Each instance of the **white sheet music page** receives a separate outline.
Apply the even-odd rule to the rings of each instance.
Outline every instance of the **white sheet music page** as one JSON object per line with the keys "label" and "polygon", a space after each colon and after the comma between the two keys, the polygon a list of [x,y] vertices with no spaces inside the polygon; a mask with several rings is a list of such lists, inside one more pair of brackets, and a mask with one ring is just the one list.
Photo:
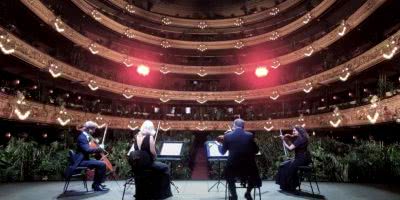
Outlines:
{"label": "white sheet music page", "polygon": [[161,150],[160,155],[165,156],[180,156],[181,154],[182,147],[183,143],[164,143]]}
{"label": "white sheet music page", "polygon": [[213,157],[217,157],[226,156],[226,158],[229,154],[229,151],[227,151],[223,156],[219,151],[218,145],[219,146],[216,142],[212,143],[214,142],[210,142],[208,145],[209,147],[209,151],[210,155],[208,156]]}

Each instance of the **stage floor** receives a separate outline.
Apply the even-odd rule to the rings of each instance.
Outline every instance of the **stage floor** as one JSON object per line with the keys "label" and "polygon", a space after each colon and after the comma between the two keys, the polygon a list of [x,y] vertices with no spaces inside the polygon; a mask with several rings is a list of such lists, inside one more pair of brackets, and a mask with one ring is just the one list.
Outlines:
{"label": "stage floor", "polygon": [[[63,182],[38,182],[22,183],[0,184],[0,200],[33,200],[62,199],[76,200],[80,199],[103,200],[116,200],[121,199],[123,191],[123,181],[107,181],[106,184],[111,190],[105,193],[99,192],[94,193],[93,191],[85,192],[81,181],[75,181],[70,183],[70,192],[62,195]],[[270,181],[264,181],[261,189],[262,199],[282,200],[299,199],[330,199],[347,200],[352,199],[357,200],[374,199],[391,200],[400,199],[400,186],[395,186],[374,185],[356,184],[332,183],[319,183],[322,196],[312,196],[307,185],[304,185],[304,192],[297,195],[282,193],[277,185]],[[173,189],[174,197],[167,199],[170,200],[185,199],[208,200],[224,199],[225,186],[220,185],[219,192],[215,186],[209,193],[208,188],[212,186],[216,181],[173,181],[179,188],[180,193]],[[129,191],[126,194],[124,199],[133,199],[134,187],[130,187]],[[238,189],[239,199],[243,199],[244,189]],[[87,185],[91,186],[90,181]]]}

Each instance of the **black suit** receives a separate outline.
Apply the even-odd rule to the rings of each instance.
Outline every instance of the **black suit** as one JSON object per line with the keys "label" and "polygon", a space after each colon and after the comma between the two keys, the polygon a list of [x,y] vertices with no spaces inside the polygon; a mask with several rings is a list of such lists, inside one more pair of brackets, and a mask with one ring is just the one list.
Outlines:
{"label": "black suit", "polygon": [[218,147],[221,154],[225,154],[227,150],[229,153],[228,159],[225,171],[225,174],[229,187],[232,196],[236,196],[235,183],[235,178],[237,177],[248,180],[249,185],[247,186],[250,188],[257,187],[261,186],[261,178],[260,180],[258,169],[256,165],[255,156],[259,151],[257,144],[255,143],[253,134],[245,131],[241,128],[236,128],[235,130],[225,135],[223,145]]}
{"label": "black suit", "polygon": [[[89,140],[86,135],[82,132],[78,137],[77,140],[77,152],[74,158],[74,164],[75,168],[78,166],[87,167],[91,169],[95,168],[95,175],[93,185],[100,185],[105,179],[106,170],[106,166],[105,163],[99,160],[91,160],[90,158],[90,154],[93,154],[102,151],[98,148],[91,148],[89,144]],[[76,169],[71,169],[74,170]]]}

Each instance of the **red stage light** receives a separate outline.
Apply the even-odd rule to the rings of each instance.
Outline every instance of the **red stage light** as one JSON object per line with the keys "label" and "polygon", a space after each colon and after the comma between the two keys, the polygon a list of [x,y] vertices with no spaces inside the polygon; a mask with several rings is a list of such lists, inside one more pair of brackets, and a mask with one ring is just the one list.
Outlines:
{"label": "red stage light", "polygon": [[149,75],[150,71],[149,67],[145,65],[142,64],[138,66],[137,69],[137,73],[142,76],[146,76]]}
{"label": "red stage light", "polygon": [[264,77],[268,75],[269,71],[266,67],[257,67],[255,71],[255,75],[258,77]]}

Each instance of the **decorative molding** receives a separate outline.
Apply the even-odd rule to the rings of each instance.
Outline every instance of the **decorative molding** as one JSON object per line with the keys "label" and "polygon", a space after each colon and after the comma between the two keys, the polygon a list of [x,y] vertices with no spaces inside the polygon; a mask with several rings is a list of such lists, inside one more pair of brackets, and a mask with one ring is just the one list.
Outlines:
{"label": "decorative molding", "polygon": [[[186,41],[173,39],[169,39],[169,41],[174,48],[191,49],[196,49],[201,44],[207,47],[207,49],[230,49],[235,48],[236,43],[240,41],[244,43],[248,46],[259,44],[272,40],[270,38],[275,32],[279,32],[281,38],[282,37],[288,35],[301,28],[306,25],[302,22],[304,17],[301,17],[296,20],[282,27],[270,32],[255,36],[235,40],[213,41],[209,42],[203,41]],[[154,45],[159,45],[159,41],[163,41],[163,38],[146,33],[135,30],[120,23],[114,20],[101,12],[96,12],[97,16],[96,21],[106,27],[122,35],[123,35],[127,29],[131,29],[135,36],[135,39],[140,41],[146,43]],[[313,18],[317,18],[330,8],[337,0],[323,0],[319,5],[314,8],[306,14],[312,14]],[[97,9],[91,5],[84,0],[71,0],[73,3],[89,16],[92,16],[92,12]],[[203,29],[209,26],[207,21],[202,20],[197,24],[198,28]],[[101,20],[97,20],[97,18],[101,18]]]}
{"label": "decorative molding", "polygon": [[[12,55],[21,59],[40,69],[47,69],[50,61],[64,70],[61,76],[67,79],[85,84],[90,76],[91,81],[96,83],[96,86],[103,90],[119,94],[123,94],[124,90],[128,90],[135,91],[135,96],[139,97],[148,98],[159,99],[161,94],[171,100],[190,100],[197,101],[199,96],[207,96],[208,101],[230,101],[238,100],[239,95],[241,100],[268,98],[275,91],[279,91],[280,96],[291,94],[302,91],[307,84],[312,85],[314,89],[333,82],[339,81],[338,77],[346,68],[356,74],[361,72],[381,62],[386,60],[382,55],[381,50],[386,47],[388,40],[394,41],[394,45],[400,45],[400,29],[395,34],[369,50],[345,63],[323,72],[305,79],[278,86],[260,89],[239,91],[199,92],[178,91],[166,90],[147,88],[129,85],[102,78],[78,69],[41,52],[8,32],[9,38],[15,42],[15,51]],[[7,31],[0,27],[0,31],[6,32]]]}
{"label": "decorative molding", "polygon": [[[246,23],[252,23],[264,20],[272,17],[273,16],[268,14],[275,9],[278,9],[280,14],[281,13],[298,4],[302,2],[302,0],[287,0],[271,8],[267,9],[263,11],[248,15],[233,18],[225,19],[207,19],[208,26],[211,28],[220,28],[233,27],[238,26],[238,21],[243,21]],[[132,4],[127,3],[126,0],[108,0],[108,1],[121,9],[126,10],[126,8],[129,4],[136,12],[131,12],[133,16],[139,16],[151,20],[155,22],[159,22],[164,18],[168,18],[174,26],[196,28],[199,22],[204,20],[190,19],[180,18],[171,16],[167,16],[151,12],[143,9]]]}
{"label": "decorative molding", "polygon": [[[175,121],[163,121],[162,126],[164,130],[203,130],[212,131],[216,130],[223,131],[233,122],[229,121]],[[31,116],[23,121],[51,124],[60,124],[56,119],[60,116],[60,108],[50,105],[27,101],[30,106]],[[340,127],[366,125],[371,124],[369,115],[370,105],[367,105],[349,109],[341,110],[341,120]],[[400,94],[381,101],[376,111],[380,117],[374,118],[374,123],[390,122],[396,120],[400,106]],[[270,120],[246,121],[246,130],[262,130],[271,129],[272,125],[274,130],[285,129],[291,129],[293,125],[299,122],[299,117],[279,119]],[[332,113],[321,114],[302,117],[302,123],[307,124],[307,129],[332,128],[331,122],[332,118]],[[73,126],[80,125],[89,120],[99,121],[100,114],[89,113],[73,110],[63,109],[68,115],[69,123],[63,125]],[[17,116],[12,114],[13,110],[12,105],[16,97],[5,95],[0,93],[0,118],[19,120]],[[109,128],[128,129],[133,125],[132,118],[127,118],[111,116],[101,116],[101,123],[107,123]],[[139,126],[145,119],[135,119],[134,122],[135,127]]]}
{"label": "decorative molding", "polygon": [[[97,45],[97,49],[99,50],[98,55],[110,60],[117,62],[122,63],[127,59],[131,60],[132,65],[135,64],[147,63],[150,68],[157,71],[161,70],[163,66],[168,65],[168,73],[191,74],[197,74],[199,66],[193,66],[169,64],[149,61],[132,57],[118,52],[101,45]],[[346,23],[349,27],[347,32],[349,32],[359,25],[362,22],[387,0],[369,0],[346,20]],[[260,64],[265,65],[271,65],[272,68],[276,67],[276,61],[279,61],[279,66],[283,66],[295,62],[304,58],[304,52],[307,47],[305,47],[295,51],[279,57],[255,63],[244,64],[240,66],[247,70],[251,70]],[[57,17],[39,1],[33,1],[31,4],[31,0],[21,0],[29,9],[45,22],[52,26],[52,22]],[[93,41],[76,31],[72,28],[64,24],[64,30],[61,34],[76,44],[86,49]],[[311,44],[315,49],[316,52],[328,46],[341,38],[336,32],[342,27],[339,26],[323,37],[315,41]],[[224,66],[202,66],[204,70],[206,70],[208,75],[225,74],[236,73],[238,65],[228,65]],[[163,40],[157,40],[157,45],[161,45],[158,42]]]}

